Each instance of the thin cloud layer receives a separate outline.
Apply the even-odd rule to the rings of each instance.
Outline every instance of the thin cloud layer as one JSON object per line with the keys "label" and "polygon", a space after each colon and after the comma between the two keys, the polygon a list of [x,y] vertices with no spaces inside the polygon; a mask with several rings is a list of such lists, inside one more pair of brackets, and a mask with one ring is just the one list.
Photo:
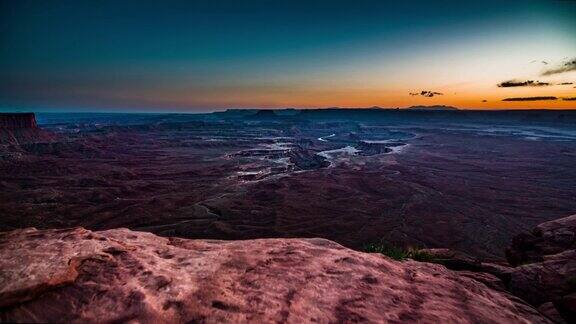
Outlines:
{"label": "thin cloud layer", "polygon": [[571,85],[575,83],[572,82],[564,82],[562,83],[557,84],[559,85]]}
{"label": "thin cloud layer", "polygon": [[562,98],[562,100],[567,101],[576,101],[576,97],[569,97],[565,98]]}
{"label": "thin cloud layer", "polygon": [[426,97],[433,97],[437,95],[443,95],[443,93],[431,91],[425,90],[424,90],[419,93],[410,93],[411,96],[418,96],[418,95]]}
{"label": "thin cloud layer", "polygon": [[558,98],[554,96],[537,96],[535,97],[518,97],[506,98],[501,101],[542,101],[557,100]]}
{"label": "thin cloud layer", "polygon": [[572,59],[561,64],[562,65],[547,70],[542,73],[542,76],[548,76],[572,71],[576,71],[576,58]]}
{"label": "thin cloud layer", "polygon": [[531,80],[522,81],[518,80],[508,80],[510,81],[505,81],[498,84],[497,86],[500,87],[524,87],[531,86],[529,87],[547,86],[551,85],[550,83]]}

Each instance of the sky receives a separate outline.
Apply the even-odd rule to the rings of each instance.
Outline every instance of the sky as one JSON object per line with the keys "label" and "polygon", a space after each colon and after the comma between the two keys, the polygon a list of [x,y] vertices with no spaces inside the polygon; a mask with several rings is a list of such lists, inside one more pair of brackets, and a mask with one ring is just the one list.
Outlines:
{"label": "sky", "polygon": [[576,80],[576,1],[566,0],[448,1],[298,0],[284,1],[262,0],[158,1],[102,0],[98,1],[0,0],[0,110],[73,111],[113,111],[204,112],[231,108],[404,107],[415,105],[450,105],[465,109],[524,109],[529,108],[576,109]]}

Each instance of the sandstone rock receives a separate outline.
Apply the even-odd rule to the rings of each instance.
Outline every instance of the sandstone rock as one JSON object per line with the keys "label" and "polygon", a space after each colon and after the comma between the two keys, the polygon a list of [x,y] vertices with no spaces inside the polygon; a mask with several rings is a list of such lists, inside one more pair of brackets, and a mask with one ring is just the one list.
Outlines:
{"label": "sandstone rock", "polygon": [[112,322],[286,322],[293,323],[314,322],[412,322],[435,323],[491,322],[504,323],[546,323],[550,322],[534,309],[515,298],[489,288],[484,284],[460,275],[440,265],[413,261],[397,262],[381,255],[356,252],[324,239],[268,239],[241,241],[190,240],[158,237],[153,234],[122,229],[94,232],[78,228],[63,230],[20,230],[0,234],[0,320],[6,322]]}
{"label": "sandstone rock", "polygon": [[[22,144],[51,141],[55,138],[54,134],[38,128],[34,113],[0,113],[0,146],[15,146],[17,147]],[[3,151],[7,151],[5,147],[0,147]],[[0,155],[0,160],[2,159]]]}
{"label": "sandstone rock", "polygon": [[430,249],[422,249],[421,252],[428,254],[432,257],[435,261],[444,265],[448,268],[453,270],[482,271],[480,260],[462,252],[454,250],[443,248],[432,248]]}
{"label": "sandstone rock", "polygon": [[538,311],[542,314],[544,315],[554,322],[554,323],[561,324],[567,323],[562,317],[552,302],[547,302],[538,307]]}
{"label": "sandstone rock", "polygon": [[464,271],[459,271],[458,274],[462,276],[470,278],[483,283],[488,287],[502,292],[506,291],[505,284],[497,277],[489,273],[482,272]]}
{"label": "sandstone rock", "polygon": [[549,255],[559,253],[566,250],[576,248],[576,214],[568,217],[563,218],[543,223],[539,225],[530,233],[524,233],[515,237],[512,242],[512,246],[506,250],[506,255],[509,263],[513,265],[519,265],[532,262],[539,262],[543,260],[545,255]]}
{"label": "sandstone rock", "polygon": [[571,293],[571,294],[564,296],[555,302],[555,305],[565,320],[571,323],[576,323],[576,293]]}
{"label": "sandstone rock", "polygon": [[500,279],[506,284],[510,281],[511,275],[513,268],[503,265],[494,263],[486,262],[482,262],[480,265],[482,273],[483,272],[489,273],[493,275],[494,275]]}
{"label": "sandstone rock", "polygon": [[14,129],[27,128],[36,128],[37,125],[34,113],[0,113],[0,128]]}
{"label": "sandstone rock", "polygon": [[517,267],[512,271],[509,287],[510,292],[529,302],[534,305],[539,305],[548,301],[553,301],[576,290],[576,286],[570,283],[571,278],[576,278],[576,250],[570,250],[562,253],[546,257],[545,262],[533,263]]}
{"label": "sandstone rock", "polygon": [[512,246],[507,249],[507,257],[512,264],[525,264],[512,269],[508,286],[510,292],[534,305],[552,303],[566,321],[575,322],[576,304],[573,300],[576,295],[576,241],[574,237],[576,230],[576,214],[568,217],[543,223],[538,226],[530,233],[524,233],[514,238]]}

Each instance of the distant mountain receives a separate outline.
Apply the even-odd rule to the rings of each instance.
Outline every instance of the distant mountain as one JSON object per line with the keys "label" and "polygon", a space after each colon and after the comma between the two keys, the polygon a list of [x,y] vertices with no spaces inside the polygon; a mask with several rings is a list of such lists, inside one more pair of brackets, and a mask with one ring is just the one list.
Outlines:
{"label": "distant mountain", "polygon": [[459,110],[458,108],[451,106],[440,105],[436,105],[434,106],[412,106],[405,109],[408,110],[412,110],[431,111],[454,111]]}

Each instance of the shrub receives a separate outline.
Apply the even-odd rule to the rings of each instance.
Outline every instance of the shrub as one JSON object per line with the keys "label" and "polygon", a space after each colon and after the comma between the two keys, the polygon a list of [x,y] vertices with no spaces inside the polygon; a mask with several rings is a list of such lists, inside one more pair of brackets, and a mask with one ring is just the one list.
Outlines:
{"label": "shrub", "polygon": [[374,243],[370,243],[364,246],[363,251],[370,253],[379,253],[387,256],[395,260],[401,261],[407,259],[412,259],[416,261],[425,262],[436,262],[434,256],[420,249],[414,248],[401,248],[387,243],[383,241]]}

